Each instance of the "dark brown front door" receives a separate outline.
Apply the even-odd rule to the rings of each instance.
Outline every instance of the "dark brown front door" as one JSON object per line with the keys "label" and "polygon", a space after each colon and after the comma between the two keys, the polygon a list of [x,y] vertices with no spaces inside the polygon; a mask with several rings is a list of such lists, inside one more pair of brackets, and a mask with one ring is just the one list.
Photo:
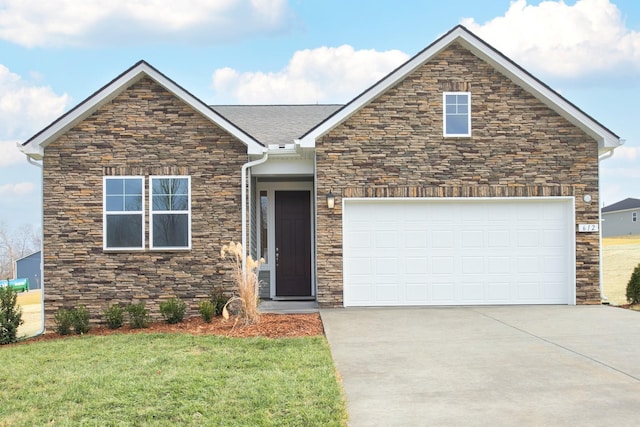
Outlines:
{"label": "dark brown front door", "polygon": [[311,282],[311,232],[310,191],[275,191],[275,223],[276,279],[276,297],[308,297],[312,295]]}

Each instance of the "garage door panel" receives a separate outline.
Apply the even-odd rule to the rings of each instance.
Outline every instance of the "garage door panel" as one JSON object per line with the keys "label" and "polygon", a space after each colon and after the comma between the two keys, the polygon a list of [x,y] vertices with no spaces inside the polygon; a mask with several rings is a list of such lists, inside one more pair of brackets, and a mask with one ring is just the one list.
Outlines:
{"label": "garage door panel", "polygon": [[573,297],[573,220],[570,200],[503,199],[499,201],[475,200],[459,200],[448,202],[430,199],[370,199],[353,201],[345,198],[343,222],[344,258],[344,305],[432,305],[570,303]]}
{"label": "garage door panel", "polygon": [[436,304],[441,303],[439,304],[450,303],[454,300],[455,290],[454,283],[438,282],[434,282],[432,285],[432,302]]}
{"label": "garage door panel", "polygon": [[428,299],[428,287],[424,284],[416,284],[414,285],[408,284],[405,288],[406,294],[406,301],[410,304],[414,305],[418,303],[422,303],[424,301]]}
{"label": "garage door panel", "polygon": [[455,272],[454,267],[455,261],[453,256],[433,256],[432,259],[432,266],[431,270],[434,275],[446,275],[450,276]]}

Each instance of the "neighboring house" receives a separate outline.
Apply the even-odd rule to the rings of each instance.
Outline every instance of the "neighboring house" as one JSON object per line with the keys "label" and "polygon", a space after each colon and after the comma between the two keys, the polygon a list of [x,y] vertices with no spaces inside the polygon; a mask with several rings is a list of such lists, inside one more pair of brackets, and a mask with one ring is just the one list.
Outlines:
{"label": "neighboring house", "polygon": [[628,198],[608,206],[602,208],[601,212],[602,226],[602,237],[629,235],[640,234],[640,199]]}
{"label": "neighboring house", "polygon": [[254,256],[264,257],[262,295],[277,299],[316,299],[321,307],[357,306],[599,303],[599,233],[578,231],[578,225],[599,223],[598,157],[620,145],[619,137],[460,25],[344,106],[243,106],[209,107],[144,61],[139,62],[22,145],[23,153],[43,162],[45,310],[48,325],[57,309],[83,303],[96,319],[107,304],[145,301],[157,317],[159,301],[176,295],[188,302],[192,314],[215,286],[233,289],[227,267],[219,257],[221,245],[241,240]]}
{"label": "neighboring house", "polygon": [[38,251],[16,260],[16,278],[27,278],[29,281],[29,289],[41,289],[41,251]]}

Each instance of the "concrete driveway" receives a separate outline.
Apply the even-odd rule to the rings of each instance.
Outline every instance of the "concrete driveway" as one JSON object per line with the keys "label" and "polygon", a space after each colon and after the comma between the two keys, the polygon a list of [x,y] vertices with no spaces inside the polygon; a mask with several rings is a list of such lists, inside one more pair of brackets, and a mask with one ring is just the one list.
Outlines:
{"label": "concrete driveway", "polygon": [[489,307],[321,309],[321,315],[334,360],[343,382],[351,426],[512,425],[637,426],[640,422],[640,313],[608,306],[493,306]]}

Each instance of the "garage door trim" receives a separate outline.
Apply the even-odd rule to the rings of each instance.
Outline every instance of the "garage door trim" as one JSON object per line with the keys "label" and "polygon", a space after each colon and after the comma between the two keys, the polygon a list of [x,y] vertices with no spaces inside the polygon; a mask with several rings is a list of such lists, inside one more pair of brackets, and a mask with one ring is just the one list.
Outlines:
{"label": "garage door trim", "polygon": [[[346,292],[349,281],[347,264],[350,260],[347,251],[347,247],[350,243],[346,228],[350,216],[349,207],[360,203],[400,204],[404,203],[433,204],[443,205],[450,204],[467,204],[474,207],[476,203],[485,204],[511,204],[516,203],[525,204],[530,203],[542,208],[544,203],[554,203],[564,218],[561,222],[563,233],[558,234],[558,238],[565,246],[561,249],[566,257],[566,268],[563,272],[567,288],[558,288],[566,292],[566,299],[561,302],[547,302],[554,304],[565,304],[574,305],[576,301],[576,262],[575,205],[575,198],[570,196],[561,197],[467,197],[425,198],[390,197],[376,198],[342,198],[343,268],[343,294],[345,306],[364,306],[368,304],[354,303],[347,298]],[[469,304],[463,301],[462,304],[432,303],[419,303],[415,305],[456,305]],[[398,305],[414,305],[405,302]],[[541,224],[545,224],[545,220],[539,220]],[[513,302],[519,304],[524,302]],[[538,303],[548,303],[546,302],[534,302]]]}

